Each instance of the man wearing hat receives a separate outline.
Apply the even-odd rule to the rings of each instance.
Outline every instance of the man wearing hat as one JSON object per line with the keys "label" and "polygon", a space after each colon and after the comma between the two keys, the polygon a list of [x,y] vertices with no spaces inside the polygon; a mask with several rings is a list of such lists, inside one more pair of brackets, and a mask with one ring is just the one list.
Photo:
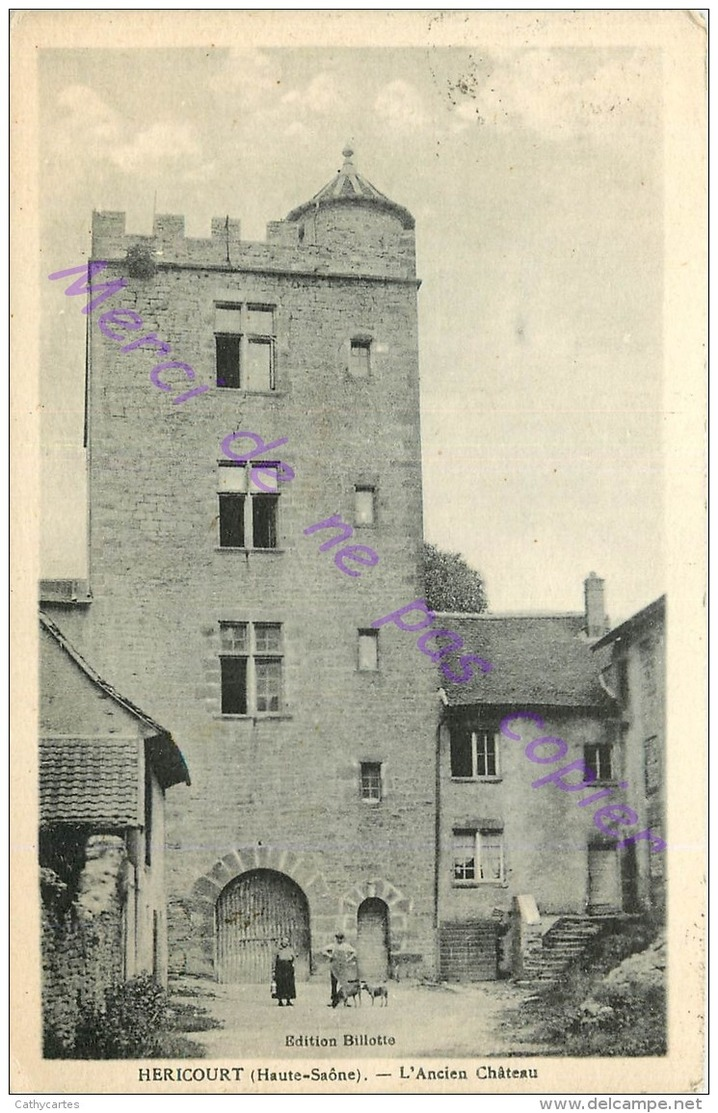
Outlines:
{"label": "man wearing hat", "polygon": [[340,1000],[339,988],[349,981],[356,980],[357,975],[356,958],[356,952],[346,940],[344,933],[338,932],[335,936],[335,943],[327,947],[323,953],[330,958],[331,996],[330,1007],[336,1007]]}

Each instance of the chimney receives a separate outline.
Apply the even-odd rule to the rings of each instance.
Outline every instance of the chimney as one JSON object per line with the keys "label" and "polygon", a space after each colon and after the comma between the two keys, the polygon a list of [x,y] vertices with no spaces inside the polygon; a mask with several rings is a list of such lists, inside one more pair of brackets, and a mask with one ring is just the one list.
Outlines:
{"label": "chimney", "polygon": [[592,571],[584,582],[585,606],[586,634],[589,639],[597,639],[607,632],[607,624],[604,601],[604,580],[600,578]]}

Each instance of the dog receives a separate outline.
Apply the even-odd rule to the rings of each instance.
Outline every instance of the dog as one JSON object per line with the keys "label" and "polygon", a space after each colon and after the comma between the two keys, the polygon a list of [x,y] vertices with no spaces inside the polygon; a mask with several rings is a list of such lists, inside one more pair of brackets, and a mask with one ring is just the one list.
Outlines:
{"label": "dog", "polygon": [[361,985],[359,981],[350,981],[345,984],[338,987],[337,992],[337,1004],[341,1001],[347,1008],[349,1004],[349,1000],[353,998],[361,1006]]}
{"label": "dog", "polygon": [[381,1006],[385,1007],[388,1006],[388,988],[386,984],[370,985],[365,981],[361,981],[361,988],[370,995],[373,1007],[375,998],[379,998]]}

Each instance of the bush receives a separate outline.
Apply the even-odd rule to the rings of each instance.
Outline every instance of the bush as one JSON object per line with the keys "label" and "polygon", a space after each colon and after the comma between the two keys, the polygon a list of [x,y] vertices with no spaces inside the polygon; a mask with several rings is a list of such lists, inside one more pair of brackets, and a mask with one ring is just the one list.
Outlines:
{"label": "bush", "polygon": [[85,1007],[81,1012],[78,1024],[73,1057],[83,1059],[114,1059],[156,1057],[162,1054],[164,1032],[168,1015],[168,1000],[166,992],[151,975],[145,974],[106,989],[103,1009]]}
{"label": "bush", "polygon": [[142,243],[137,243],[129,247],[126,258],[127,270],[131,278],[148,279],[154,276],[156,269],[154,257],[150,246]]}

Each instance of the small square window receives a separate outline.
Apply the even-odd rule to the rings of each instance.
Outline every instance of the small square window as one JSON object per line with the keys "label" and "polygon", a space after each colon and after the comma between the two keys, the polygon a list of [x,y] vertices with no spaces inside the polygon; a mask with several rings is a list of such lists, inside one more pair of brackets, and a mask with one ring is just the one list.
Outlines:
{"label": "small square window", "polygon": [[218,488],[221,493],[246,493],[247,489],[247,474],[248,470],[246,466],[242,464],[235,464],[228,462],[220,464],[218,471]]}
{"label": "small square window", "polygon": [[355,487],[355,512],[354,516],[356,525],[373,525],[375,521],[375,489],[372,487],[358,487]]}
{"label": "small square window", "polygon": [[242,331],[241,322],[241,305],[215,305],[215,332],[220,333],[233,333],[237,334]]}
{"label": "small square window", "polygon": [[220,642],[222,650],[229,652],[246,653],[248,650],[248,627],[246,623],[220,623]]}
{"label": "small square window", "polygon": [[378,631],[374,630],[360,630],[358,637],[358,666],[360,671],[378,671]]}
{"label": "small square window", "polygon": [[272,309],[268,307],[256,306],[248,306],[248,331],[254,334],[267,337],[272,337],[274,332],[274,314]]}
{"label": "small square window", "polygon": [[350,341],[350,360],[349,369],[351,374],[358,378],[367,378],[370,372],[370,359],[371,341],[367,339],[361,339],[357,338]]}
{"label": "small square window", "polygon": [[599,743],[584,745],[584,762],[587,770],[594,774],[593,781],[601,782],[609,782],[614,780],[612,747],[610,743]]}
{"label": "small square window", "polygon": [[380,802],[382,798],[382,788],[381,763],[369,762],[361,762],[361,780],[360,784],[362,800],[373,802]]}
{"label": "small square window", "polygon": [[281,626],[277,624],[257,624],[255,627],[255,647],[257,653],[279,653],[281,650]]}

